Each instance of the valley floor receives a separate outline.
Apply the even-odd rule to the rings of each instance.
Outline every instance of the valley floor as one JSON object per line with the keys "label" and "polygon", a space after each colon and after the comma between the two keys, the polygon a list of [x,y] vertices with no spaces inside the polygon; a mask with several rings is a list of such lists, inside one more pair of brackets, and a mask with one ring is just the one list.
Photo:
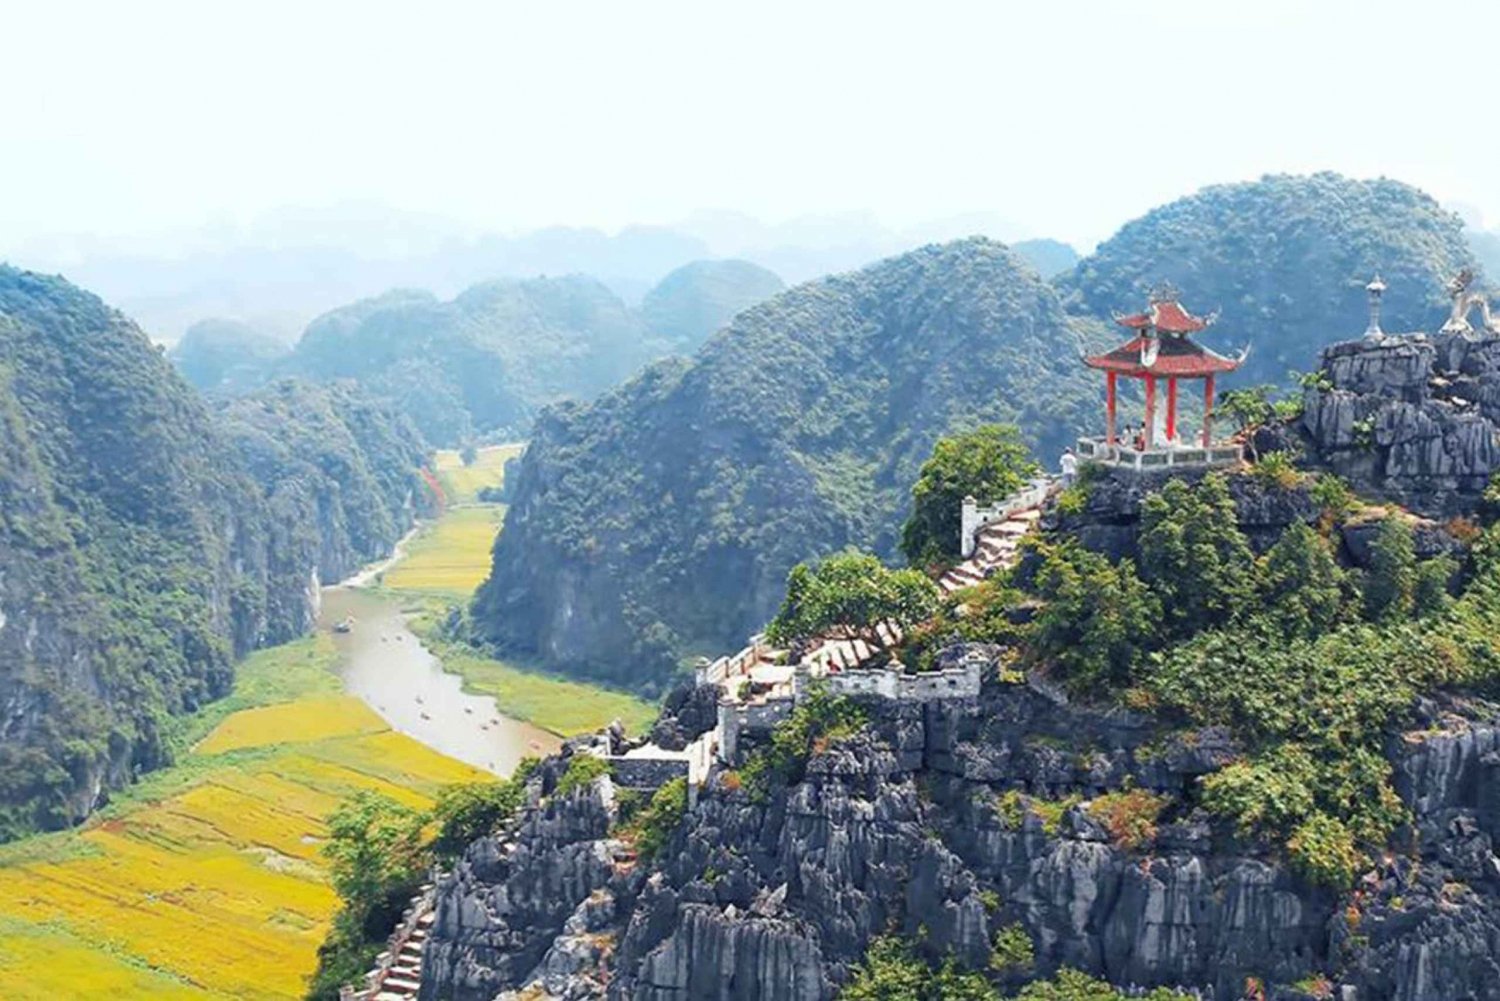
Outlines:
{"label": "valley floor", "polygon": [[[334,638],[320,634],[255,654],[241,665],[232,695],[174,723],[179,762],[126,790],[80,829],[32,837],[0,848],[0,995],[10,1001],[75,998],[300,998],[337,904],[320,852],[327,814],[348,794],[370,788],[414,807],[426,807],[442,785],[490,777],[393,729],[371,707],[344,690]],[[499,711],[560,735],[583,732],[621,717],[633,730],[647,726],[656,709],[641,700],[483,658],[437,640],[431,631],[451,603],[463,602],[484,577],[504,508],[476,502],[480,487],[498,485],[503,462],[516,448],[486,449],[466,468],[453,453],[439,453],[438,476],[455,504],[415,536],[369,596],[400,605],[426,644],[477,693],[495,696]]]}

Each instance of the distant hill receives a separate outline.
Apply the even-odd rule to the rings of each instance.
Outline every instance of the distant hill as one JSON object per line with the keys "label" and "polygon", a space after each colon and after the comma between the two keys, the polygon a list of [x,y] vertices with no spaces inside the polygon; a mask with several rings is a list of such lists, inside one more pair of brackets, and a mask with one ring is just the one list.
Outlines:
{"label": "distant hill", "polygon": [[525,428],[538,407],[568,396],[589,396],[621,380],[655,355],[642,326],[619,298],[598,282],[582,275],[521,281],[495,281],[472,287],[447,303],[424,291],[395,291],[327,313],[313,322],[279,371],[320,380],[352,378],[409,415],[431,442],[449,445],[480,434],[515,435]]}
{"label": "distant hill", "polygon": [[678,270],[649,292],[642,310],[633,310],[603,284],[584,275],[486,282],[471,287],[449,302],[421,290],[396,290],[331,311],[314,320],[291,353],[265,368],[264,378],[275,372],[322,381],[352,379],[411,418],[429,441],[439,445],[457,444],[476,437],[519,437],[526,433],[538,408],[568,398],[588,399],[620,383],[648,363],[669,354],[691,351],[733,314],[781,288],[776,276],[744,261],[700,262]]}
{"label": "distant hill", "polygon": [[1010,245],[1013,252],[1027,261],[1045,278],[1050,279],[1073,268],[1081,259],[1074,247],[1060,241],[1044,238],[1020,241]]}
{"label": "distant hill", "polygon": [[979,238],[916,250],[856,272],[799,285],[741,313],[690,361],[665,361],[591,405],[567,404],[544,412],[520,465],[514,500],[494,554],[494,571],[472,607],[477,631],[501,646],[577,671],[653,688],[682,652],[726,649],[763,623],[781,597],[786,573],[795,562],[853,544],[892,554],[910,486],[936,438],[954,427],[989,420],[1018,422],[1043,455],[1053,456],[1093,412],[1100,389],[1077,362],[1073,344],[1098,326],[1066,316],[1056,292],[1026,263],[998,243]]}
{"label": "distant hill", "polygon": [[786,286],[776,274],[755,264],[741,260],[710,260],[692,262],[671,272],[646,295],[641,306],[641,315],[646,328],[678,352],[690,352],[742,310],[780,292]]}
{"label": "distant hill", "polygon": [[399,420],[341,391],[311,391],[290,401],[279,391],[238,402],[234,421],[209,409],[135,325],[93,296],[59,279],[0,266],[0,718],[0,842],[37,827],[58,827],[85,817],[110,790],[169,759],[170,717],[226,693],[236,654],[304,632],[315,611],[314,579],[329,579],[385,551],[424,501],[416,468],[421,461],[421,441]]}
{"label": "distant hill", "polygon": [[1389,287],[1385,297],[1384,326],[1391,331],[1430,329],[1439,321],[1446,302],[1441,283],[1474,259],[1458,218],[1416,188],[1392,180],[1356,181],[1329,172],[1308,176],[1269,176],[1254,182],[1214,186],[1161,207],[1128,224],[1057,281],[1075,311],[1107,320],[1111,312],[1136,308],[1150,286],[1164,280],[1180,286],[1185,303],[1202,312],[1222,308],[1222,323],[1204,336],[1207,343],[1223,350],[1251,344],[1250,360],[1236,379],[1240,384],[1284,380],[1290,371],[1311,369],[1323,344],[1358,335],[1364,328],[1367,301],[1364,286],[1378,270]]}
{"label": "distant hill", "polygon": [[196,322],[169,351],[168,356],[191,385],[205,392],[239,393],[263,383],[272,363],[291,349],[286,342],[236,320],[211,318]]}

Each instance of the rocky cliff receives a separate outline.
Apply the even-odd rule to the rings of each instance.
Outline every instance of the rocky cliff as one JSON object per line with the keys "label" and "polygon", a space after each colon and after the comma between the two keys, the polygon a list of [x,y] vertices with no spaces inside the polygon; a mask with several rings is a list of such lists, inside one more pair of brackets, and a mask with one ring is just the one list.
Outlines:
{"label": "rocky cliff", "polygon": [[[992,677],[979,699],[920,705],[868,702],[872,725],[813,754],[802,781],[776,789],[761,803],[729,773],[718,771],[659,857],[634,861],[610,832],[617,794],[606,780],[566,797],[541,800],[505,835],[476,842],[441,887],[438,918],[426,956],[424,998],[480,999],[531,986],[539,997],[665,999],[831,999],[873,937],[893,931],[918,941],[925,953],[984,968],[997,930],[1019,923],[1034,945],[1034,975],[1073,965],[1123,985],[1177,985],[1229,1000],[1258,980],[1272,998],[1314,998],[1291,986],[1320,974],[1357,1001],[1420,1001],[1499,997],[1500,863],[1492,852],[1500,810],[1492,785],[1500,770],[1500,715],[1486,703],[1427,704],[1419,730],[1393,740],[1390,751],[1412,822],[1404,836],[1412,854],[1386,856],[1352,893],[1340,894],[1301,881],[1280,860],[1213,823],[1195,804],[1195,778],[1232,760],[1241,750],[1221,731],[1170,732],[1132,712],[1086,710]],[[1124,839],[1105,805],[1123,789],[1153,792],[1170,804],[1145,832]],[[539,798],[562,767],[555,761],[533,781]]]}
{"label": "rocky cliff", "polygon": [[1500,468],[1500,334],[1487,333],[1385,336],[1337,343],[1323,350],[1318,376],[1306,386],[1301,424],[1316,457],[1358,487],[1432,516],[1470,513],[1478,505],[1493,473]]}

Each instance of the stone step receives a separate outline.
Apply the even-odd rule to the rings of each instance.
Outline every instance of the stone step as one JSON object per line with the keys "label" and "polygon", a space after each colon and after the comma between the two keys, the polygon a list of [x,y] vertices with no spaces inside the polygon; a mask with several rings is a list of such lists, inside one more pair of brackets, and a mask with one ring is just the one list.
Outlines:
{"label": "stone step", "polygon": [[418,973],[416,979],[399,975],[389,974],[383,979],[382,988],[388,990],[399,990],[410,991],[414,993],[420,989],[420,974]]}

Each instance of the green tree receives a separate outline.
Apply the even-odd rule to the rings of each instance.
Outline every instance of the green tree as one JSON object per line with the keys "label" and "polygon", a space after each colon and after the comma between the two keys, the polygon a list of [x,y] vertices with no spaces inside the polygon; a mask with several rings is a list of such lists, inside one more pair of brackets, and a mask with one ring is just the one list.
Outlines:
{"label": "green tree", "polygon": [[1371,547],[1371,564],[1364,584],[1364,603],[1366,616],[1373,621],[1404,619],[1411,615],[1417,574],[1414,542],[1412,528],[1404,518],[1393,514],[1383,519]]}
{"label": "green tree", "polygon": [[1033,622],[1031,651],[1042,663],[1053,665],[1071,689],[1085,691],[1102,686],[1120,686],[1130,684],[1143,654],[1152,647],[1159,633],[1160,604],[1136,575],[1132,563],[1128,559],[1114,566],[1104,557],[1070,542],[1046,548],[1044,561],[1036,577],[1035,591],[1046,603]]}
{"label": "green tree", "polygon": [[427,863],[422,838],[424,816],[379,793],[361,791],[342,803],[329,818],[329,838],[322,851],[329,861],[330,881],[347,909],[357,914],[366,914],[379,909],[393,896],[406,896],[420,883]]}
{"label": "green tree", "polygon": [[1164,619],[1173,633],[1182,638],[1201,630],[1226,623],[1254,607],[1254,557],[1238,525],[1234,505],[1224,477],[1212,473],[1192,488],[1180,480],[1170,480],[1160,491],[1147,496],[1141,506],[1140,575],[1160,598]]}
{"label": "green tree", "polygon": [[960,510],[963,499],[970,495],[981,501],[998,501],[1019,489],[1039,468],[1014,426],[991,424],[939,439],[912,489],[913,509],[902,530],[900,549],[913,566],[956,560],[959,555]]}
{"label": "green tree", "polygon": [[441,858],[455,858],[474,840],[491,834],[512,817],[525,800],[525,784],[538,763],[536,758],[526,758],[519,763],[515,772],[507,780],[450,785],[440,790],[432,810],[432,816],[439,826],[431,848]]}
{"label": "green tree", "polygon": [[1429,618],[1443,612],[1452,602],[1447,586],[1457,570],[1457,562],[1447,555],[1440,555],[1419,563],[1416,568],[1413,584],[1413,614],[1419,618]]}
{"label": "green tree", "polygon": [[856,967],[851,980],[839,995],[840,1001],[1001,1001],[1000,993],[982,974],[962,969],[951,957],[936,972],[914,952],[910,945],[897,937],[883,937],[872,942],[863,963]]}
{"label": "green tree", "polygon": [[878,651],[888,647],[878,627],[885,623],[907,630],[930,617],[937,608],[939,593],[935,584],[922,572],[912,569],[893,570],[883,565],[876,556],[849,551],[829,557],[816,565],[799,564],[789,573],[787,594],[779,611],[766,630],[772,643],[787,644],[827,636],[862,639]]}
{"label": "green tree", "polygon": [[1070,968],[1063,968],[1053,979],[1035,982],[1024,987],[1016,997],[1016,1001],[1128,1001],[1131,997],[1138,1001],[1190,1001],[1187,995],[1165,988],[1157,988],[1144,995],[1127,995],[1117,990],[1107,983]]}
{"label": "green tree", "polygon": [[1344,574],[1337,564],[1327,542],[1308,526],[1299,522],[1287,528],[1260,563],[1259,585],[1261,609],[1290,637],[1314,638],[1340,621],[1344,592]]}
{"label": "green tree", "polygon": [[355,980],[372,965],[384,938],[395,925],[408,898],[420,884],[429,858],[421,840],[425,817],[378,793],[361,791],[343,802],[329,818],[329,839],[322,849],[330,864],[330,880],[343,903],[318,954],[318,966],[310,982],[307,997],[313,1001],[335,1001],[342,985]]}

